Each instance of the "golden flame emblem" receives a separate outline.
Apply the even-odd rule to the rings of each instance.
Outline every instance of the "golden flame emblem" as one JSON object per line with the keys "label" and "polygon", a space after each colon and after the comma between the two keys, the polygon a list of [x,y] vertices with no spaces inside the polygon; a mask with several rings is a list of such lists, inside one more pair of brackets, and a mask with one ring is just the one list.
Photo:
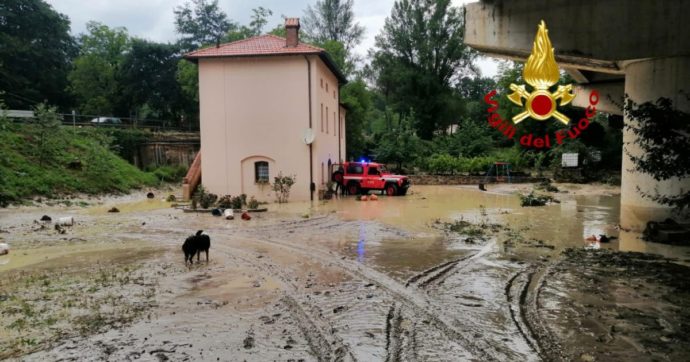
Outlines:
{"label": "golden flame emblem", "polygon": [[512,118],[516,124],[528,117],[541,121],[553,117],[565,124],[569,124],[569,118],[557,110],[556,101],[560,99],[560,107],[570,103],[574,97],[571,84],[565,85],[559,85],[556,91],[552,93],[548,90],[558,82],[560,76],[558,66],[555,60],[554,51],[549,38],[545,22],[542,20],[538,27],[531,54],[526,62],[523,72],[523,79],[535,89],[531,92],[527,91],[524,85],[511,84],[510,88],[513,92],[507,97],[510,101],[522,107],[524,97],[526,101],[525,110]]}

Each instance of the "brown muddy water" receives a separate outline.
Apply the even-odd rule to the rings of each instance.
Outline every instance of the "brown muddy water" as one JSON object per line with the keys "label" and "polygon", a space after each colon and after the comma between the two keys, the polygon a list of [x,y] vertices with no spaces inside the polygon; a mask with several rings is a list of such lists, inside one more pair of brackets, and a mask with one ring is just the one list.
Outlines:
{"label": "brown muddy water", "polygon": [[[205,214],[184,213],[159,200],[147,200],[143,193],[109,199],[88,207],[27,207],[0,210],[0,241],[11,244],[11,254],[0,257],[0,359],[37,360],[107,360],[390,361],[581,360],[585,361],[678,360],[690,359],[690,267],[690,249],[644,242],[635,234],[618,231],[619,199],[615,189],[604,192],[594,187],[553,194],[561,202],[541,207],[522,208],[510,185],[501,187],[500,192],[482,192],[470,187],[415,186],[407,197],[380,197],[378,201],[360,202],[351,197],[322,202],[269,205],[269,212],[253,214],[252,221],[228,220]],[[210,259],[186,268],[180,247],[185,237],[202,228],[212,238]],[[77,224],[60,233],[50,224],[37,221],[44,213],[54,217],[73,216]],[[602,234],[618,238],[587,251],[585,237]],[[113,214],[106,211],[115,205],[122,212]]]}

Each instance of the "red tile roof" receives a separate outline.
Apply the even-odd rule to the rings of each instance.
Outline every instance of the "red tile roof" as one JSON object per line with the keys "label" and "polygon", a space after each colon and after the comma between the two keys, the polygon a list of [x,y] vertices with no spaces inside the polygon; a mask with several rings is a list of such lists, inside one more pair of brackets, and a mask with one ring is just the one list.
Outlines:
{"label": "red tile roof", "polygon": [[346,79],[325,50],[321,48],[303,43],[299,43],[294,47],[287,47],[285,38],[270,34],[268,34],[223,44],[217,47],[213,46],[201,49],[185,54],[184,58],[195,62],[200,58],[225,57],[241,57],[264,56],[291,55],[304,55],[311,54],[318,55],[342,83],[347,83]]}
{"label": "red tile roof", "polygon": [[297,47],[286,47],[286,39],[275,35],[268,34],[228,43],[222,44],[218,47],[214,46],[197,50],[186,54],[184,57],[190,59],[212,57],[232,57],[251,56],[274,55],[305,54],[319,54],[326,51],[324,49],[302,43],[298,43]]}

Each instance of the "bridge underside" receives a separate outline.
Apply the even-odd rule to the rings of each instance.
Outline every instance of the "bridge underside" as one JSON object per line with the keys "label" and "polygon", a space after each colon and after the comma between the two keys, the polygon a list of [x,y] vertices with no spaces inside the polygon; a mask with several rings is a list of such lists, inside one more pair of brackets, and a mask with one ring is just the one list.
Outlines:
{"label": "bridge underside", "polygon": [[[690,113],[690,41],[684,21],[685,15],[690,13],[690,1],[676,0],[661,1],[651,0],[581,0],[486,0],[466,5],[465,43],[489,56],[524,61],[530,54],[538,23],[542,20],[546,22],[556,54],[556,60],[577,82],[574,106],[587,107],[589,90],[597,89],[601,95],[601,102],[596,107],[601,111],[624,116],[626,124],[633,122],[621,109],[624,94],[638,104],[664,97],[671,99],[677,109]],[[621,224],[623,228],[639,231],[643,229],[648,221],[676,217],[669,208],[642,197],[642,193],[680,194],[682,187],[686,190],[690,187],[690,178],[656,181],[649,175],[634,171],[630,155],[641,155],[640,149],[634,145],[636,135],[626,130],[623,137],[624,142],[621,193]]]}

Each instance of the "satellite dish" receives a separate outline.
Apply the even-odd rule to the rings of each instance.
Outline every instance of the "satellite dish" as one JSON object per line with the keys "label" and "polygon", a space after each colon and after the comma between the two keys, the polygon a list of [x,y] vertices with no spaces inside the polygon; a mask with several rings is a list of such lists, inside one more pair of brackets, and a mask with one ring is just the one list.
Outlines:
{"label": "satellite dish", "polygon": [[303,133],[302,139],[305,144],[308,145],[312,144],[315,139],[315,135],[313,130],[314,129],[308,128],[304,130]]}

